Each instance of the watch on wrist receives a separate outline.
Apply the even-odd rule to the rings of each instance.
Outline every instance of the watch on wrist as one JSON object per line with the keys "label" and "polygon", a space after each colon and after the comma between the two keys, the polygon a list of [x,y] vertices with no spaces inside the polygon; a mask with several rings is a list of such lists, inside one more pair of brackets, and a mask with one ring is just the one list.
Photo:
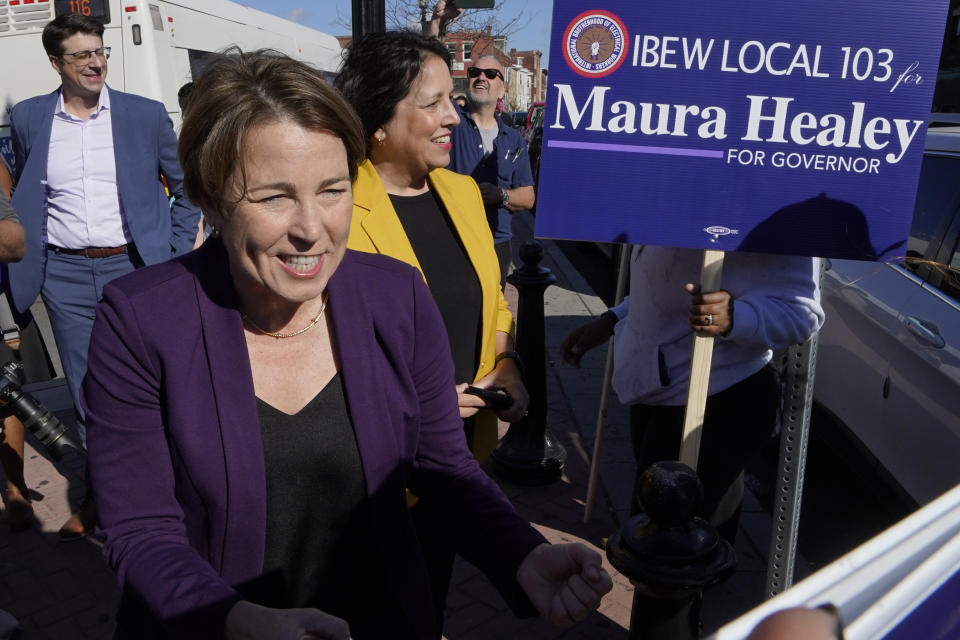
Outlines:
{"label": "watch on wrist", "polygon": [[510,200],[508,191],[504,189],[500,189],[500,207],[505,208],[508,206]]}
{"label": "watch on wrist", "polygon": [[495,367],[502,359],[512,359],[516,366],[522,376],[524,373],[524,369],[521,357],[517,351],[509,350],[500,353],[496,355],[494,365]]}

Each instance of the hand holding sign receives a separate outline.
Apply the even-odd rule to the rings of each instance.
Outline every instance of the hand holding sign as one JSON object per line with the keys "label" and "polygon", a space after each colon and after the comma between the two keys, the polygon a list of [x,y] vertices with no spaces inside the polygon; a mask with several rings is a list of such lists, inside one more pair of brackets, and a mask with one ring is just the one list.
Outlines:
{"label": "hand holding sign", "polygon": [[702,293],[700,284],[688,283],[685,287],[686,291],[691,294],[691,303],[689,315],[689,322],[692,330],[703,336],[716,337],[728,336],[733,327],[733,313],[734,301],[729,292],[724,290]]}

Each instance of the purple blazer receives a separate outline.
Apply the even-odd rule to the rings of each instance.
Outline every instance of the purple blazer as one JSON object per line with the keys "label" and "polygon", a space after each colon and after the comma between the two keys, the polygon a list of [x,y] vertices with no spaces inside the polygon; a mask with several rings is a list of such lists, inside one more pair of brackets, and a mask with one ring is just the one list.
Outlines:
{"label": "purple blazer", "polygon": [[[82,400],[87,414],[89,468],[108,560],[125,592],[120,614],[133,603],[146,608],[172,637],[220,638],[226,612],[240,597],[233,587],[260,575],[264,553],[266,501],[264,461],[254,390],[241,319],[223,245],[215,239],[182,258],[131,273],[106,286],[93,331]],[[515,611],[530,608],[514,577],[525,554],[545,539],[517,514],[497,486],[483,473],[467,448],[453,390],[453,366],[441,318],[420,274],[410,266],[384,256],[348,251],[328,286],[330,320],[368,491],[371,524],[376,530],[378,565],[390,568],[386,588],[395,594],[418,638],[438,638],[426,572],[405,504],[405,487],[409,487],[453,534],[459,554],[485,572]]]}

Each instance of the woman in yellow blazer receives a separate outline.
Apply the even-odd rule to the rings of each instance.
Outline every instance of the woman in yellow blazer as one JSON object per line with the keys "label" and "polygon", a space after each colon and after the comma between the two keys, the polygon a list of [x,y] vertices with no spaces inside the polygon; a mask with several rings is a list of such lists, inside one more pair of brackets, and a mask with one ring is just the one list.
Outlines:
{"label": "woman in yellow blazer", "polygon": [[[362,118],[370,149],[353,186],[354,208],[348,248],[393,256],[420,269],[444,316],[457,372],[457,394],[475,455],[482,461],[497,443],[496,416],[511,422],[524,415],[529,399],[522,382],[519,359],[512,350],[513,320],[500,289],[500,270],[479,190],[472,178],[448,171],[451,130],[460,120],[449,98],[452,90],[447,49],[439,42],[408,31],[368,35],[352,44],[335,83]],[[502,389],[514,399],[511,408],[497,412],[483,409],[484,400],[464,392],[469,383],[481,387]]]}

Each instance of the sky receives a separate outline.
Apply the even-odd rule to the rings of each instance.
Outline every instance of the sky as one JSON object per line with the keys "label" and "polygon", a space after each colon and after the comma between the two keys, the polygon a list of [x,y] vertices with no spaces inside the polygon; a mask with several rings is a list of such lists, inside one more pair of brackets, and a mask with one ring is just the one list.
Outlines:
{"label": "sky", "polygon": [[[241,4],[300,23],[306,26],[335,35],[346,35],[350,34],[351,0],[236,0]],[[538,49],[543,52],[542,67],[549,67],[549,59],[550,23],[553,9],[551,0],[502,0],[504,6],[501,10],[507,19],[522,14],[519,23],[524,25],[510,36],[509,47],[521,50]]]}

